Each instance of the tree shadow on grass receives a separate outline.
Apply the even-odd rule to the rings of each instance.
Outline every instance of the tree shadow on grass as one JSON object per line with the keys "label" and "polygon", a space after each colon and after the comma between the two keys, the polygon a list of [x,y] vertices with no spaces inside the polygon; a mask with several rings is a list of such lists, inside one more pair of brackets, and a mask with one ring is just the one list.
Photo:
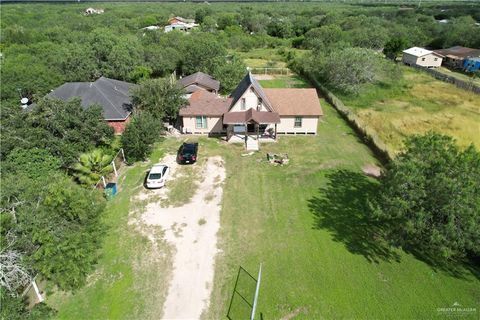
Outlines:
{"label": "tree shadow on grass", "polygon": [[467,279],[472,276],[480,280],[480,257],[466,257],[453,260],[448,259],[436,256],[412,246],[405,245],[402,249],[406,252],[413,255],[417,259],[427,264],[436,272],[443,272],[456,278]]}
{"label": "tree shadow on grass", "polygon": [[381,221],[373,217],[369,202],[376,196],[378,189],[378,184],[362,174],[347,170],[337,170],[327,174],[326,177],[329,181],[326,187],[320,188],[320,195],[309,200],[309,206],[315,217],[314,229],[327,229],[332,234],[334,241],[342,242],[351,253],[363,255],[369,262],[390,261],[399,261],[400,257],[385,240],[384,233],[384,226]]}
{"label": "tree shadow on grass", "polygon": [[[334,241],[342,242],[351,253],[362,255],[370,262],[389,261],[400,262],[400,256],[395,247],[402,246],[388,238],[390,225],[387,221],[380,220],[373,216],[369,203],[375,199],[379,190],[379,184],[373,180],[360,173],[347,170],[336,170],[325,174],[328,181],[327,185],[319,190],[320,195],[309,200],[309,206],[315,217],[314,228],[328,230],[332,235]],[[429,265],[436,272],[444,272],[454,277],[466,279],[473,275],[480,280],[480,258],[469,258],[454,261],[439,258],[434,255],[421,251],[416,247],[404,245],[403,250]]]}

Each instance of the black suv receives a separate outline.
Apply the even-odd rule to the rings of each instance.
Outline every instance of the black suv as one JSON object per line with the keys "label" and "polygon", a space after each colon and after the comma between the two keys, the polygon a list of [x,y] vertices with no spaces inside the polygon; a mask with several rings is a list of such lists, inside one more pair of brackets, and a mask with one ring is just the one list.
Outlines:
{"label": "black suv", "polygon": [[183,143],[180,147],[177,153],[177,163],[182,164],[192,164],[197,161],[198,143]]}

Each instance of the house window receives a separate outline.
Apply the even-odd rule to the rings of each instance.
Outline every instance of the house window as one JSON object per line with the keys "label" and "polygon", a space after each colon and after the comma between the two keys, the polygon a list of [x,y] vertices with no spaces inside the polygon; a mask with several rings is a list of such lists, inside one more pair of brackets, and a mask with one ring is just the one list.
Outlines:
{"label": "house window", "polygon": [[199,129],[207,129],[207,117],[205,116],[196,116],[196,128]]}
{"label": "house window", "polygon": [[302,126],[302,117],[295,117],[294,123],[294,127],[297,128],[303,127]]}
{"label": "house window", "polygon": [[242,98],[241,101],[241,110],[246,110],[246,98]]}
{"label": "house window", "polygon": [[437,61],[438,59],[439,58],[434,58],[434,61]]}
{"label": "house window", "polygon": [[260,111],[261,110],[262,102],[263,102],[261,97],[258,97],[257,100],[257,111]]}
{"label": "house window", "polygon": [[425,61],[425,58],[422,58],[422,61]]}

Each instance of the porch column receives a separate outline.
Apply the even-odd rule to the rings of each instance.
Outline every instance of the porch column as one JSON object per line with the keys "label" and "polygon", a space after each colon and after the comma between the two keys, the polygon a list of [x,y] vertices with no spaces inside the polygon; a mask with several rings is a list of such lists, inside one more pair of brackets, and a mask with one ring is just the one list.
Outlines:
{"label": "porch column", "polygon": [[275,131],[274,136],[275,134],[274,139],[277,140],[277,125],[275,122]]}
{"label": "porch column", "polygon": [[259,139],[259,124],[255,124],[256,128],[257,142]]}
{"label": "porch column", "polygon": [[244,129],[245,133],[244,131],[245,138],[245,142],[246,144],[248,140],[247,123],[244,123]]}

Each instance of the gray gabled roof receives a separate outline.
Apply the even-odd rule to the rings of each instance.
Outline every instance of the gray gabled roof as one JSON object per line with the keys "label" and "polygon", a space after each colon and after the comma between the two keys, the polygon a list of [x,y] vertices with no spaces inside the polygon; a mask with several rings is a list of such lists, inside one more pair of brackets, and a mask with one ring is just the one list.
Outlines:
{"label": "gray gabled roof", "polygon": [[46,96],[51,97],[58,98],[62,100],[69,100],[78,96],[81,100],[81,106],[85,109],[94,104],[98,104],[102,107],[105,120],[124,120],[130,115],[132,107],[129,94],[129,90],[134,84],[113,79],[102,77],[93,82],[74,82],[66,83],[55,89]]}
{"label": "gray gabled roof", "polygon": [[232,98],[232,102],[229,108],[232,108],[249,88],[252,86],[254,90],[262,99],[263,103],[266,107],[272,111],[275,111],[270,101],[263,90],[261,86],[257,81],[251,74],[250,70],[246,75],[241,81],[233,92],[230,96]]}
{"label": "gray gabled roof", "polygon": [[192,85],[199,85],[213,90],[218,91],[220,87],[220,82],[209,75],[205,73],[201,72],[197,72],[179,80],[179,82],[183,88],[185,88]]}

